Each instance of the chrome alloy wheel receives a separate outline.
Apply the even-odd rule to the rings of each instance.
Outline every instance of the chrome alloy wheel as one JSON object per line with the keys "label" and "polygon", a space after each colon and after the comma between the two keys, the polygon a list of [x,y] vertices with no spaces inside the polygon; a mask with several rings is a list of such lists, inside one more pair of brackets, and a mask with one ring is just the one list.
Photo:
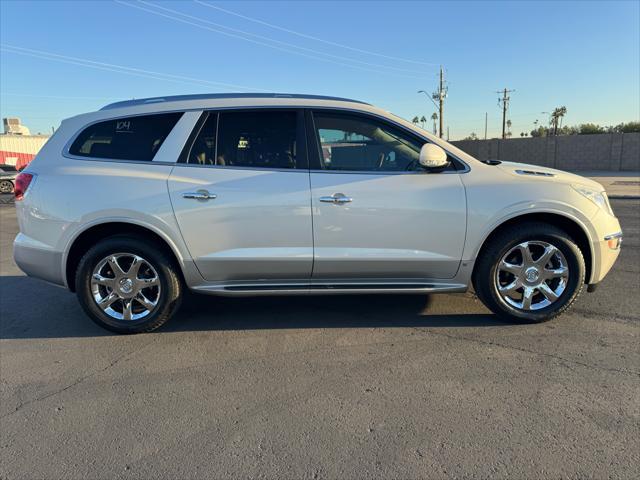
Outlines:
{"label": "chrome alloy wheel", "polygon": [[4,180],[0,181],[0,193],[12,193],[14,190],[14,185],[11,181],[7,180]]}
{"label": "chrome alloy wheel", "polygon": [[91,279],[91,289],[93,297],[98,307],[111,317],[118,320],[138,320],[148,315],[157,306],[161,293],[161,288],[158,274],[152,265],[142,257],[127,253],[117,253],[106,257],[99,262],[93,271]]}
{"label": "chrome alloy wheel", "polygon": [[565,257],[561,251],[552,244],[542,241],[528,241],[516,245],[503,256],[497,267],[495,277],[495,286],[501,300],[509,306],[520,310],[529,311],[542,309],[556,302],[566,288],[569,274],[569,268]]}

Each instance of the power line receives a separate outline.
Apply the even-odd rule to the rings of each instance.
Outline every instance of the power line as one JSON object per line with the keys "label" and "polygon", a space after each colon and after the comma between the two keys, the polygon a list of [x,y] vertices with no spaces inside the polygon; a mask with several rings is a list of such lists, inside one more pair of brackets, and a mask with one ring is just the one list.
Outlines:
{"label": "power line", "polygon": [[[376,73],[408,78],[421,78],[421,77],[382,71],[351,64],[336,61],[326,58],[316,56],[274,45],[242,36],[238,34],[228,32],[205,25],[167,14],[161,12],[154,9],[145,8],[141,6],[120,0],[115,0],[115,2],[128,7],[133,8],[176,21],[220,34],[277,50],[317,60],[336,64],[342,66]],[[158,6],[151,4],[152,8]],[[159,8],[167,10],[164,6]],[[177,12],[179,14],[185,16],[185,14]],[[202,21],[200,18],[198,21]]]}
{"label": "power line", "polygon": [[263,89],[201,79],[197,78],[158,72],[103,62],[96,61],[38,50],[7,44],[0,44],[0,49],[4,51],[20,55],[33,57],[91,68],[101,70],[141,77],[202,86],[212,86],[229,88],[239,90],[250,90],[268,91]]}
{"label": "power line", "polygon": [[[9,92],[0,92],[0,96],[15,97],[33,97],[38,98],[61,99],[65,100],[70,99],[75,99],[106,100],[111,100],[120,98],[118,97],[109,97],[87,96],[74,96],[52,95],[44,95],[32,94]],[[16,51],[11,53],[17,53]]]}
{"label": "power line", "polygon": [[234,32],[241,35],[245,35],[282,45],[292,48],[310,52],[314,54],[321,55],[349,62],[353,62],[372,67],[383,68],[404,72],[412,73],[424,76],[425,72],[395,67],[388,65],[373,63],[339,55],[328,53],[272,38],[223,25],[212,21],[191,15],[153,3],[142,0],[137,1],[154,9],[159,9],[191,19],[197,22],[201,22]]}
{"label": "power line", "polygon": [[323,39],[299,32],[263,21],[258,19],[237,13],[209,3],[198,0],[194,0],[194,2],[213,9],[253,22],[260,24],[304,38],[313,40],[334,46],[365,54],[402,62],[431,66],[437,66],[438,64],[402,58],[393,56],[370,51]]}

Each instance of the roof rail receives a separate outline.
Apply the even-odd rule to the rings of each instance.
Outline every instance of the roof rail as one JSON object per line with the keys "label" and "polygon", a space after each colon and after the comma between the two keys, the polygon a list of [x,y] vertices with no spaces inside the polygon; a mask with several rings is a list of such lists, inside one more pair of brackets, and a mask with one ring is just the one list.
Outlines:
{"label": "roof rail", "polygon": [[271,93],[219,93],[217,94],[200,94],[182,95],[136,99],[116,102],[104,106],[100,110],[106,110],[125,107],[157,103],[196,100],[228,99],[239,98],[254,98],[258,99],[271,98],[286,98],[299,99],[320,100],[343,101],[369,105],[361,101],[338,97],[315,95],[293,94]]}

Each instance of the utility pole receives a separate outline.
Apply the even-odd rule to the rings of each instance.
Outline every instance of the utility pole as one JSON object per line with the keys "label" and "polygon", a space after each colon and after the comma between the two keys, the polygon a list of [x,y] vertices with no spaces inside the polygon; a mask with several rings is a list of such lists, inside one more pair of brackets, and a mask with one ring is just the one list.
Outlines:
{"label": "utility pole", "polygon": [[444,98],[446,94],[444,91],[444,79],[443,68],[444,67],[440,66],[439,87],[437,94],[439,99],[439,135],[441,139],[443,136],[443,110]]}
{"label": "utility pole", "polygon": [[503,98],[498,100],[498,104],[502,103],[503,114],[502,123],[502,138],[505,139],[506,137],[506,115],[510,98],[508,95],[510,93],[515,92],[515,90],[509,90],[505,87],[503,91],[497,91],[496,93],[503,94]]}
{"label": "utility pole", "polygon": [[488,112],[485,112],[485,122],[484,137],[485,141],[487,138],[487,130],[488,116]]}
{"label": "utility pole", "polygon": [[424,90],[419,90],[418,93],[423,93],[430,98],[438,110],[439,116],[439,137],[443,138],[444,123],[443,119],[444,99],[447,97],[448,89],[445,84],[444,75],[444,70],[442,66],[440,66],[439,79],[439,85],[437,91],[430,95]]}

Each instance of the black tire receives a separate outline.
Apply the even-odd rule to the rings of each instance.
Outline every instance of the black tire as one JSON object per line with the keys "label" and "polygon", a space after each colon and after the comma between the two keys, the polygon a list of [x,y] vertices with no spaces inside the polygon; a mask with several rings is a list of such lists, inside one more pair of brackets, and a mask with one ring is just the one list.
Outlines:
{"label": "black tire", "polygon": [[[75,281],[77,296],[82,307],[89,317],[96,323],[106,329],[116,333],[127,334],[150,332],[158,328],[168,321],[178,309],[182,298],[182,284],[174,260],[156,246],[138,237],[132,236],[115,236],[104,239],[89,249],[80,260],[76,272]],[[160,287],[156,306],[145,316],[137,320],[124,320],[113,318],[98,306],[92,292],[91,281],[94,269],[103,258],[116,253],[124,253],[143,257],[157,272]]]}
{"label": "black tire", "polygon": [[[585,279],[585,262],[581,251],[572,238],[564,231],[554,226],[545,223],[529,222],[506,228],[491,237],[481,251],[477,259],[472,280],[475,291],[480,300],[492,311],[505,320],[526,323],[539,323],[547,321],[563,313],[573,304],[580,294],[583,288]],[[498,263],[512,249],[521,243],[529,241],[531,242],[540,241],[548,243],[556,247],[565,257],[569,271],[565,289],[553,303],[537,310],[523,310],[508,304],[501,297],[495,280]]]}

